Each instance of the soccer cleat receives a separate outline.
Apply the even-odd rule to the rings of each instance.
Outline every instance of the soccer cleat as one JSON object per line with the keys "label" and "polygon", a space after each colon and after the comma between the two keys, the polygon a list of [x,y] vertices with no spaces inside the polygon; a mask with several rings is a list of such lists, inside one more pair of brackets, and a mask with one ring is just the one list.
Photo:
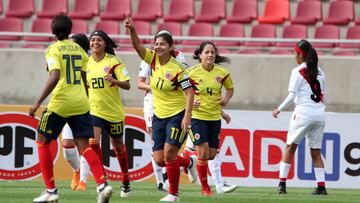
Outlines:
{"label": "soccer cleat", "polygon": [[180,201],[179,197],[177,195],[169,194],[168,195],[161,199],[160,200],[160,201],[165,202],[176,202]]}
{"label": "soccer cleat", "polygon": [[158,183],[156,186],[158,192],[167,192],[167,191],[164,187],[164,183]]}
{"label": "soccer cleat", "polygon": [[86,190],[86,182],[80,181],[77,187],[76,186],[76,190],[82,190],[82,191]]}
{"label": "soccer cleat", "polygon": [[77,172],[73,172],[73,175],[71,183],[71,189],[76,190],[77,186],[79,185],[80,177],[80,171],[75,171]]}
{"label": "soccer cleat", "polygon": [[130,183],[129,181],[125,181],[122,183],[120,196],[122,197],[126,197],[125,198],[130,196],[131,190]]}
{"label": "soccer cleat", "polygon": [[278,194],[287,194],[286,189],[286,182],[280,182],[278,186]]}
{"label": "soccer cleat", "polygon": [[59,198],[59,196],[57,192],[57,189],[54,190],[56,191],[50,192],[47,190],[43,191],[39,197],[33,199],[33,202],[36,203],[57,203]]}
{"label": "soccer cleat", "polygon": [[190,166],[188,168],[188,176],[189,180],[191,183],[195,183],[197,181],[198,177],[198,175],[196,167],[196,157],[190,157]]}
{"label": "soccer cleat", "polygon": [[229,193],[230,193],[237,189],[238,186],[236,185],[229,185],[225,183],[224,182],[223,186],[216,187],[216,190],[218,194]]}
{"label": "soccer cleat", "polygon": [[97,199],[97,203],[108,203],[111,196],[112,196],[113,190],[111,186],[106,183],[105,182],[105,186],[101,189],[97,188],[98,194]]}
{"label": "soccer cleat", "polygon": [[310,194],[315,195],[328,195],[328,194],[325,187],[321,186],[319,186]]}
{"label": "soccer cleat", "polygon": [[211,188],[203,188],[202,191],[202,195],[205,196],[213,196],[214,194],[211,190]]}

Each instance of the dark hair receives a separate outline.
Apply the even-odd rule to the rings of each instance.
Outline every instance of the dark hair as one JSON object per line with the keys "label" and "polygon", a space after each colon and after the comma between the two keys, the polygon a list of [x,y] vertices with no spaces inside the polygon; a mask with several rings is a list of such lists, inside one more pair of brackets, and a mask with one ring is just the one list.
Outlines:
{"label": "dark hair", "polygon": [[105,44],[105,52],[109,54],[115,55],[114,47],[115,48],[119,47],[118,46],[104,31],[100,30],[95,30],[95,31],[91,33],[90,38],[90,39],[94,36],[98,36],[102,38],[104,40]]}
{"label": "dark hair", "polygon": [[228,57],[220,56],[218,52],[218,50],[216,46],[213,42],[209,41],[205,41],[200,44],[199,48],[198,48],[194,51],[193,58],[194,59],[199,61],[200,63],[201,61],[200,56],[199,56],[203,51],[206,45],[211,45],[213,46],[215,50],[215,54],[216,54],[214,63],[218,64],[223,63],[230,63],[230,59]]}
{"label": "dark hair", "polygon": [[[154,41],[155,43],[156,39],[161,37],[170,45],[168,46],[172,46],[174,43],[174,42],[171,32],[170,32],[167,30],[160,30],[154,37]],[[176,57],[175,51],[173,48],[170,52],[170,55],[174,57]]]}
{"label": "dark hair", "polygon": [[297,42],[295,50],[297,50],[296,48],[300,49],[300,51],[303,56],[307,67],[306,70],[306,75],[310,80],[310,82],[314,82],[317,78],[318,72],[318,56],[316,50],[312,47],[311,43],[306,40],[303,39],[298,42]]}
{"label": "dark hair", "polygon": [[70,18],[64,14],[61,14],[54,16],[51,23],[51,27],[52,33],[56,36],[58,40],[62,40],[67,39],[71,32],[72,26],[72,22]]}
{"label": "dark hair", "polygon": [[87,54],[90,48],[89,41],[88,37],[84,34],[74,34],[76,35],[72,35],[71,38],[75,41],[73,42],[77,43]]}

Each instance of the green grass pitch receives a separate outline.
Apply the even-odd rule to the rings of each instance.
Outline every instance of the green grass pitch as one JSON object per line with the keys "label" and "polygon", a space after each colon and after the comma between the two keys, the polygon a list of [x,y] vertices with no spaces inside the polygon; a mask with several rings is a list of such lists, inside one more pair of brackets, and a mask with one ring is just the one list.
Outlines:
{"label": "green grass pitch", "polygon": [[[270,203],[283,203],[287,202],[294,203],[319,203],[323,202],[332,203],[340,202],[344,203],[353,202],[360,202],[360,190],[338,189],[328,189],[329,196],[314,196],[310,195],[313,189],[309,188],[288,188],[288,194],[284,195],[278,195],[275,188],[259,188],[239,187],[235,192],[231,193],[218,195],[216,194],[212,197],[201,197],[201,186],[188,184],[180,184],[180,202],[203,203],[238,203],[236,202],[247,203],[263,202]],[[0,181],[0,202],[5,203],[17,203],[32,202],[33,198],[39,195],[44,188],[44,184],[40,181]],[[159,199],[166,195],[166,193],[156,192],[154,183],[146,182],[138,182],[132,183],[132,192],[131,197],[124,199],[120,197],[120,182],[110,182],[114,189],[113,196],[110,201],[112,203],[119,203],[134,202],[138,203],[145,202],[159,202]],[[69,188],[70,181],[56,181],[60,197],[59,202],[66,203],[72,203],[95,202],[96,194],[94,181],[89,181],[87,191],[74,191]]]}

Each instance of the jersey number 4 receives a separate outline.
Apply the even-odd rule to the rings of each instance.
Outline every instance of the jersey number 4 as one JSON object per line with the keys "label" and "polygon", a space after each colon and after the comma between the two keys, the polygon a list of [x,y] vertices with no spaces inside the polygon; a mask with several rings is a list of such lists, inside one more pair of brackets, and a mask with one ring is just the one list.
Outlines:
{"label": "jersey number 4", "polygon": [[[80,55],[63,55],[63,58],[66,62],[66,83],[69,84],[80,84],[81,82],[81,75],[80,70],[81,72],[81,67],[76,66],[75,63],[78,60],[82,60],[82,56]],[[71,70],[73,73],[73,80],[71,77]]]}

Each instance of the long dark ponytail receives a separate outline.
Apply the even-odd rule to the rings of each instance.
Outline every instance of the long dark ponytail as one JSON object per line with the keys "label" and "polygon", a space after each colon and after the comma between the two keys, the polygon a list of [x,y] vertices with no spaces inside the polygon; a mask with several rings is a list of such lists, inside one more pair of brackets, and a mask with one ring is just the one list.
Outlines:
{"label": "long dark ponytail", "polygon": [[314,82],[317,78],[318,72],[318,56],[316,50],[312,47],[311,43],[306,40],[303,39],[296,44],[296,48],[298,48],[300,52],[303,56],[307,67],[306,72],[305,71],[307,77],[309,78],[310,82]]}

